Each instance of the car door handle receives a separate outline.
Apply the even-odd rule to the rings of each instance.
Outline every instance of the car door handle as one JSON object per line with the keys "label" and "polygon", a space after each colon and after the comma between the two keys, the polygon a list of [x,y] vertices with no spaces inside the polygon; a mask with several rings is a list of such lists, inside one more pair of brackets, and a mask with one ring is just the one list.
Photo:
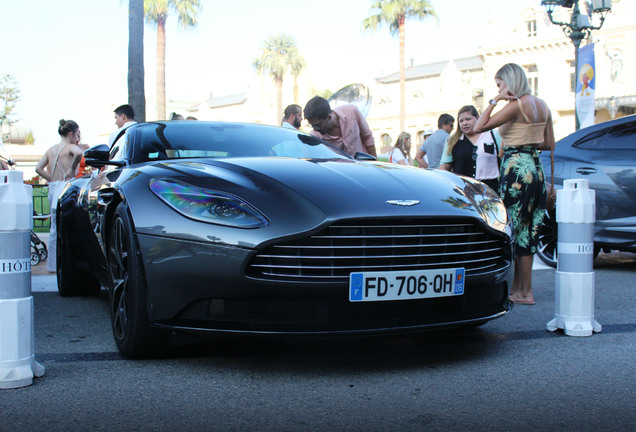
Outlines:
{"label": "car door handle", "polygon": [[113,197],[113,192],[109,191],[110,192],[104,192],[100,191],[97,195],[97,201],[99,205],[105,205],[109,204]]}
{"label": "car door handle", "polygon": [[597,172],[598,171],[594,168],[588,167],[580,167],[575,170],[575,171],[580,174],[587,175],[593,174]]}

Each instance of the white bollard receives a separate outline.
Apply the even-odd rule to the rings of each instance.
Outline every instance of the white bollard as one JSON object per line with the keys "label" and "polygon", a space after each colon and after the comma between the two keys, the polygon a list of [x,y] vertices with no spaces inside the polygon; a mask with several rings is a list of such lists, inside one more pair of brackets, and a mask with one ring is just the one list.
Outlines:
{"label": "white bollard", "polygon": [[33,298],[31,294],[30,233],[33,223],[33,210],[31,186],[23,184],[23,175],[22,171],[0,171],[0,256],[0,389],[11,389],[31,385],[34,378],[44,375],[44,367],[35,361],[34,344]]}
{"label": "white bollard", "polygon": [[601,332],[601,326],[594,318],[595,277],[593,269],[594,247],[595,191],[590,189],[588,180],[576,179],[574,180],[565,180],[563,189],[557,191],[557,200],[556,219],[558,224],[557,267],[555,278],[555,317],[547,325],[547,330],[552,331],[563,329],[565,334],[571,336],[590,336],[595,332]]}

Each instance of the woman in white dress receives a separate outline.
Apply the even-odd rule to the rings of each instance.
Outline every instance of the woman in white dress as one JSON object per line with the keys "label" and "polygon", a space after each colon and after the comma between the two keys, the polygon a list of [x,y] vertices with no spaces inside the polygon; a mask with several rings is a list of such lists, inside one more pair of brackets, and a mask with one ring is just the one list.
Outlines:
{"label": "woman in white dress", "polygon": [[389,154],[389,162],[394,164],[409,165],[409,166],[413,165],[410,157],[411,141],[411,135],[406,132],[402,132],[398,137],[396,142]]}
{"label": "woman in white dress", "polygon": [[82,150],[79,146],[81,135],[79,127],[75,121],[62,119],[59,123],[58,133],[61,135],[61,142],[49,148],[37,164],[35,171],[49,183],[49,192],[48,196],[51,216],[51,227],[49,237],[47,265],[48,272],[56,272],[56,216],[57,202],[60,194],[68,180],[73,179],[77,174],[77,169],[83,154]]}

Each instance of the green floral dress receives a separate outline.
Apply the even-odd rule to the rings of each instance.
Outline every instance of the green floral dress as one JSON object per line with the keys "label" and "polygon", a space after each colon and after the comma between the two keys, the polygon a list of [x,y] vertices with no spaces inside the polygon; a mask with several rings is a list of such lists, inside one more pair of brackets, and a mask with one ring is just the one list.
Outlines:
{"label": "green floral dress", "polygon": [[532,147],[509,147],[505,149],[501,167],[500,188],[500,195],[511,219],[515,235],[516,253],[519,256],[535,254],[538,243],[538,232],[544,217],[547,196],[544,178],[544,172],[536,149]]}

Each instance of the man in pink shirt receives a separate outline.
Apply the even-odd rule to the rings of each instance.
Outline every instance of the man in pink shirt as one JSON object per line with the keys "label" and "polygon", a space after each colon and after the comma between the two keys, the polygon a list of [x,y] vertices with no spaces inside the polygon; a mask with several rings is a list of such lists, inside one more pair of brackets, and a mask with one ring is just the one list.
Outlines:
{"label": "man in pink shirt", "polygon": [[374,139],[371,131],[364,117],[358,108],[352,104],[338,106],[332,110],[327,100],[318,95],[308,101],[304,109],[304,116],[313,129],[311,134],[320,138],[350,155],[355,156],[356,152],[363,152],[377,157]]}

